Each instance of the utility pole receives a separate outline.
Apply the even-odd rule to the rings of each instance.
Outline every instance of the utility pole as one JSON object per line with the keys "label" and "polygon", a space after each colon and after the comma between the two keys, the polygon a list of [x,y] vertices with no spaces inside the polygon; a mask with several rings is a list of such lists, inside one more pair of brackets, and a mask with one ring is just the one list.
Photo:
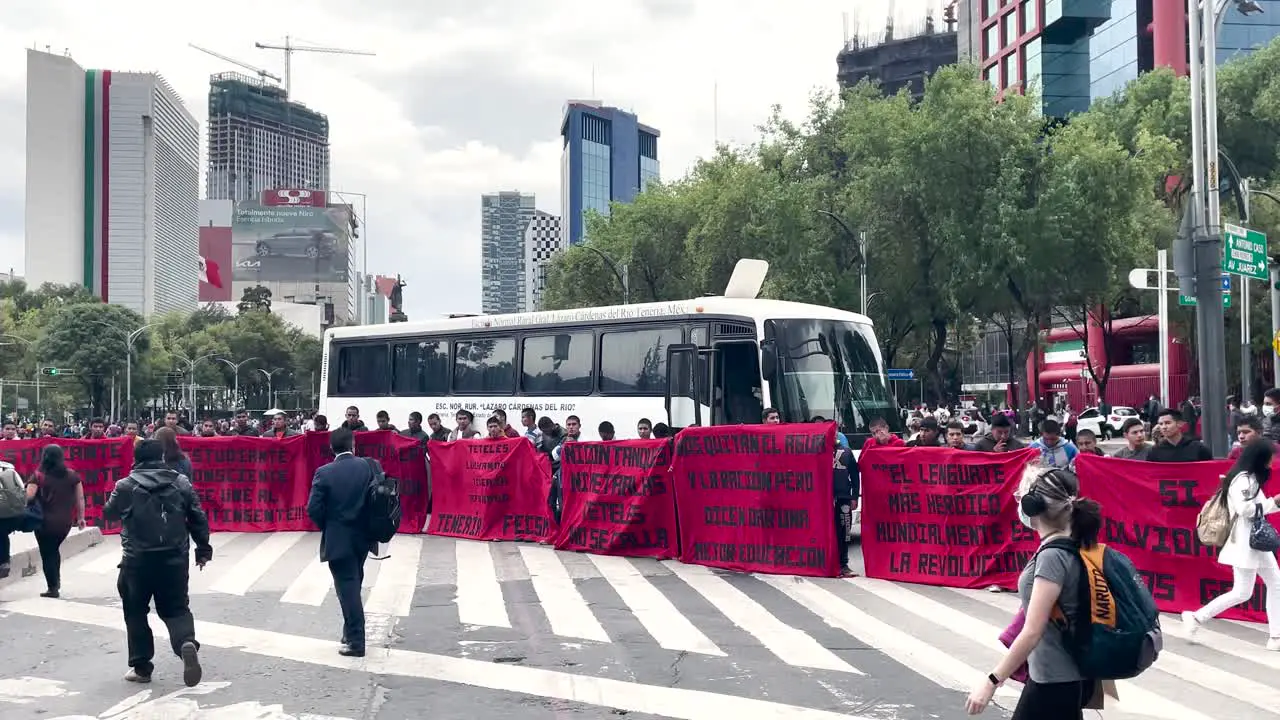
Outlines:
{"label": "utility pole", "polygon": [[291,82],[292,72],[291,65],[293,53],[298,51],[320,53],[371,56],[377,55],[372,52],[329,47],[309,46],[299,46],[292,43],[290,36],[285,36],[284,45],[270,44],[258,42],[254,46],[259,49],[279,50],[284,52],[284,88],[287,96],[291,97]]}

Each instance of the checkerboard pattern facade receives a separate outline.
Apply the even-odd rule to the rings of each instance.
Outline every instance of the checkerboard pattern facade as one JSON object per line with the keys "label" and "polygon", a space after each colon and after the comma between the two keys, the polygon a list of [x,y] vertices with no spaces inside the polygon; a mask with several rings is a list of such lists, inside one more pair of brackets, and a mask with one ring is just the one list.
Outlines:
{"label": "checkerboard pattern facade", "polygon": [[564,247],[564,240],[561,235],[561,217],[541,211],[535,212],[527,227],[524,240],[526,281],[523,311],[530,312],[541,309],[542,298],[546,285],[547,276],[552,258]]}

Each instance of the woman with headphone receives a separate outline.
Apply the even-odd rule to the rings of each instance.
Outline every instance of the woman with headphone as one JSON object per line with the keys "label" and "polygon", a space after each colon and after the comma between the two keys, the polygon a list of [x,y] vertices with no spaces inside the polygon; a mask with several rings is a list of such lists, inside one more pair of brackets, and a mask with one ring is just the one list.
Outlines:
{"label": "woman with headphone", "polygon": [[[1080,583],[1086,582],[1077,556],[1061,547],[1044,548],[1051,541],[1069,537],[1087,549],[1095,546],[1101,525],[1101,508],[1095,501],[1079,497],[1079,481],[1071,471],[1035,465],[1026,469],[1016,496],[1020,520],[1039,535],[1042,547],[1023,571],[1017,584],[1026,622],[997,667],[969,695],[965,708],[971,716],[983,713],[998,688],[1026,663],[1029,676],[1013,715],[1013,720],[1082,720],[1082,709],[1094,695],[1094,684],[1083,677],[1069,648],[1069,635],[1063,619],[1079,616]],[[1057,620],[1052,618],[1055,609],[1061,609]]]}
{"label": "woman with headphone", "polygon": [[1266,602],[1269,632],[1266,650],[1280,651],[1280,570],[1275,553],[1252,548],[1249,542],[1255,516],[1276,513],[1280,508],[1280,494],[1267,495],[1275,489],[1269,486],[1274,450],[1272,441],[1264,437],[1258,437],[1246,444],[1231,469],[1222,479],[1220,495],[1230,515],[1232,524],[1228,538],[1217,554],[1218,563],[1232,567],[1234,578],[1232,588],[1216,598],[1199,610],[1182,612],[1182,620],[1189,640],[1194,642],[1196,632],[1204,622],[1251,598],[1255,588],[1257,576],[1262,578],[1266,588]]}

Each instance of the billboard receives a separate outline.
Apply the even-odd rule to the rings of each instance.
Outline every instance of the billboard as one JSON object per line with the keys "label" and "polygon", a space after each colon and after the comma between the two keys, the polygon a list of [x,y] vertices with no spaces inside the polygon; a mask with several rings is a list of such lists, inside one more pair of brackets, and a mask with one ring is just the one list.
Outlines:
{"label": "billboard", "polygon": [[269,207],[284,206],[295,206],[328,207],[327,192],[320,190],[296,189],[274,189],[262,191],[262,204]]}
{"label": "billboard", "polygon": [[233,279],[237,282],[347,283],[349,270],[350,214],[348,206],[320,207],[295,204],[265,205],[259,201],[244,201],[237,204],[232,226]]}

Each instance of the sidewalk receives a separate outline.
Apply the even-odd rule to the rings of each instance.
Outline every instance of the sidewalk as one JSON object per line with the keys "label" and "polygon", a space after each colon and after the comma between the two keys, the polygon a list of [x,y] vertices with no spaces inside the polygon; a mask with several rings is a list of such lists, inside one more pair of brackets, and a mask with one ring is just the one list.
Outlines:
{"label": "sidewalk", "polygon": [[[14,533],[10,535],[11,545],[11,571],[8,578],[0,579],[0,587],[40,572],[41,562],[34,535],[30,533]],[[88,527],[84,530],[73,529],[61,546],[61,554],[64,560],[76,555],[102,542],[103,535],[99,527]]]}

